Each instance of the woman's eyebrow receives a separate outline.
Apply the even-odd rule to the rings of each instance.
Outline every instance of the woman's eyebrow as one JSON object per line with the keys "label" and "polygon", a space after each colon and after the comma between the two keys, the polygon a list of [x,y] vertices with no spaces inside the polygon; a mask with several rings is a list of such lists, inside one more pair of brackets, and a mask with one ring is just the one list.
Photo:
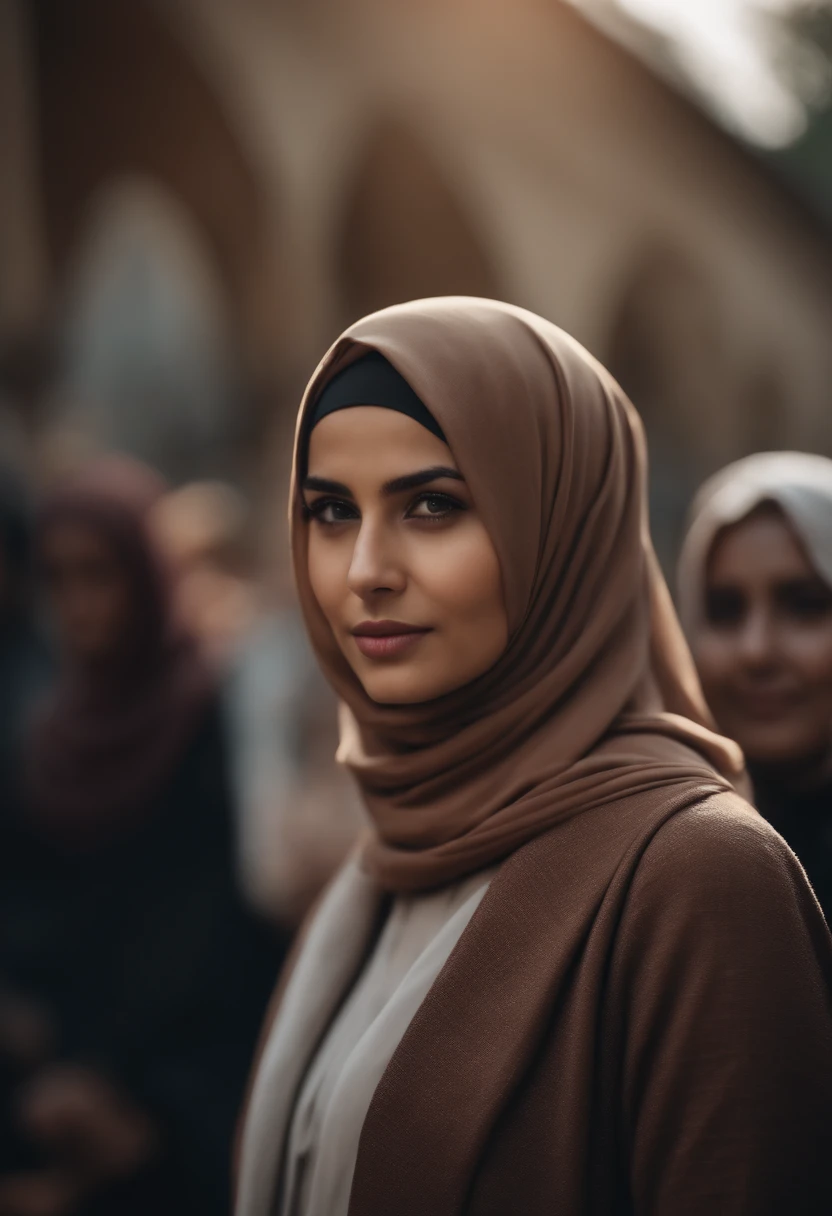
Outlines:
{"label": "woman's eyebrow", "polygon": [[[384,496],[391,496],[424,485],[441,478],[449,478],[464,482],[462,475],[455,469],[445,466],[435,466],[387,481],[382,487],[381,491]],[[304,490],[336,494],[343,497],[354,499],[354,494],[345,484],[328,479],[314,476],[307,476],[302,484]]]}
{"label": "woman's eyebrow", "polygon": [[354,496],[351,490],[347,486],[342,483],[323,478],[311,476],[307,476],[304,480],[303,485],[304,490],[325,492],[335,494],[352,499]]}
{"label": "woman's eyebrow", "polygon": [[449,478],[464,481],[462,475],[455,469],[444,466],[436,466],[399,477],[386,482],[382,487],[382,494],[388,497],[426,484],[441,478]]}

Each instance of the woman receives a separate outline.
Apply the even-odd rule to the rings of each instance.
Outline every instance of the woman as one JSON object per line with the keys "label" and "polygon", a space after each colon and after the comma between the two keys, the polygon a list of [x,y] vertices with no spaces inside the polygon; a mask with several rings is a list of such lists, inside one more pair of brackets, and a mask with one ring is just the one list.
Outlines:
{"label": "woman", "polygon": [[167,581],[146,524],[160,487],[148,470],[115,458],[91,469],[46,504],[39,525],[39,554],[64,661],[57,688],[34,724],[29,742],[19,849],[0,944],[0,967],[37,1024],[49,1026],[38,1051],[20,1054],[11,1115],[18,1149],[0,1181],[0,1213],[97,1213],[227,1212],[227,1146],[256,1032],[279,959],[277,942],[243,907],[235,887],[234,850],[222,739],[213,681],[189,637],[177,629],[170,613]]}
{"label": "woman", "polygon": [[820,456],[785,452],[756,454],[729,466],[704,484],[692,508],[689,530],[680,560],[680,604],[707,699],[722,729],[739,742],[746,755],[759,809],[792,846],[805,867],[828,920],[832,915],[832,461]]}
{"label": "woman", "polygon": [[301,606],[318,659],[344,705],[340,757],[358,780],[374,830],[325,895],[276,998],[242,1128],[238,1216],[534,1215],[605,1216],[612,1212],[675,1216],[829,1212],[832,1199],[832,1022],[829,1009],[830,939],[802,872],[778,836],[731,788],[742,776],[739,750],[710,730],[694,673],[647,537],[642,433],[631,406],[606,372],[558,328],[520,309],[484,300],[450,298],[397,306],[364,319],[339,338],[314,374],[300,410],[291,501],[294,560]]}

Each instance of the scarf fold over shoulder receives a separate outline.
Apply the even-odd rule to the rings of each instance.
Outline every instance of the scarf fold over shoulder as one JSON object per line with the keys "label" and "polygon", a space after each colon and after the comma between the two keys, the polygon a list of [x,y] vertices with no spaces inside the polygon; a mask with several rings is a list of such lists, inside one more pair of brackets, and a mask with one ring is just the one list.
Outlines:
{"label": "scarf fold over shoulder", "polygon": [[738,747],[715,733],[649,537],[646,508],[645,446],[640,421],[620,387],[582,347],[554,325],[522,309],[482,299],[453,297],[402,304],[369,316],[347,330],[324,358],[308,386],[299,414],[297,436],[303,436],[306,417],[332,376],[368,350],[378,350],[406,379],[441,427],[494,544],[502,570],[510,634],[507,650],[492,669],[462,689],[425,704],[394,706],[373,703],[347,665],[311,591],[307,566],[307,524],[302,515],[297,440],[290,508],[295,568],[302,609],[320,664],[342,701],[340,758],[358,782],[375,827],[363,863],[384,889],[403,891],[431,888],[492,864],[567,818],[650,791],[694,787],[702,797],[742,781],[743,763]]}

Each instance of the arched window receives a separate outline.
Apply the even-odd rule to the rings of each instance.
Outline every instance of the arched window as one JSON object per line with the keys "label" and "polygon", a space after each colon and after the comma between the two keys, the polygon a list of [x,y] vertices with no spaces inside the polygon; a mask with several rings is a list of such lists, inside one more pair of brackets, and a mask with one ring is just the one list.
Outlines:
{"label": "arched window", "polygon": [[66,418],[101,445],[131,452],[175,477],[196,476],[220,471],[233,424],[232,377],[223,294],[218,274],[200,232],[184,205],[152,180],[136,178],[114,182],[93,200],[67,280],[62,325],[63,369],[60,391]]}
{"label": "arched window", "polygon": [[356,162],[336,245],[336,273],[343,301],[344,319],[349,320],[396,302],[435,295],[450,294],[496,296],[500,294],[488,253],[458,198],[429,152],[405,127],[387,123],[375,131]]}
{"label": "arched window", "polygon": [[689,499],[703,476],[712,469],[716,454],[725,448],[725,419],[737,406],[731,355],[726,343],[717,292],[696,267],[674,251],[661,250],[644,260],[626,286],[618,307],[607,356],[608,366],[632,400],[644,422],[649,447],[651,523],[657,550],[665,567],[673,565]]}

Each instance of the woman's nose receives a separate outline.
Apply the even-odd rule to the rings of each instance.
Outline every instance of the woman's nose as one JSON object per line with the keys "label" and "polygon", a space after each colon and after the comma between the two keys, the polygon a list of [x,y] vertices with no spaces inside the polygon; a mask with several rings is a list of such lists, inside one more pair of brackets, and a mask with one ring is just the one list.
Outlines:
{"label": "woman's nose", "polygon": [[385,592],[401,592],[406,585],[407,577],[402,558],[401,547],[385,526],[365,520],[360,527],[353,552],[347,580],[351,592],[363,598]]}
{"label": "woman's nose", "polygon": [[754,666],[768,665],[775,657],[775,642],[773,624],[769,613],[763,610],[749,612],[736,639],[738,650],[743,661]]}

